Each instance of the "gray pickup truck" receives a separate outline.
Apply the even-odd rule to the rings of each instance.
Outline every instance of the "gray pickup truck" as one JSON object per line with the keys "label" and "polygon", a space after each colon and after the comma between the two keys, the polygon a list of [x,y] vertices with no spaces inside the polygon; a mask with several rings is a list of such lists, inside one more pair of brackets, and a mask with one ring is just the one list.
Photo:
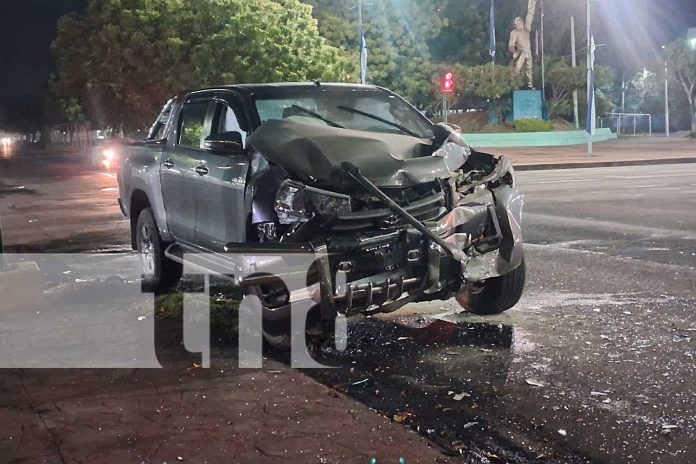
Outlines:
{"label": "gray pickup truck", "polygon": [[[525,273],[521,228],[523,197],[515,187],[515,173],[508,160],[471,149],[459,135],[456,126],[432,123],[410,104],[385,88],[361,85],[312,83],[224,86],[181,93],[167,102],[145,140],[124,148],[118,174],[121,210],[130,219],[133,248],[140,252],[144,285],[157,292],[173,287],[181,278],[184,255],[204,253],[212,271],[230,275],[237,271],[224,271],[226,258],[238,255],[316,253],[320,257],[307,276],[307,286],[320,290],[304,293],[314,300],[322,327],[328,327],[337,315],[368,314],[393,311],[410,302],[456,298],[461,305],[477,314],[496,314],[515,306],[523,292]],[[293,291],[277,279],[236,276],[236,280],[261,299],[266,335],[278,336],[287,330]],[[339,274],[346,284],[337,284]]]}

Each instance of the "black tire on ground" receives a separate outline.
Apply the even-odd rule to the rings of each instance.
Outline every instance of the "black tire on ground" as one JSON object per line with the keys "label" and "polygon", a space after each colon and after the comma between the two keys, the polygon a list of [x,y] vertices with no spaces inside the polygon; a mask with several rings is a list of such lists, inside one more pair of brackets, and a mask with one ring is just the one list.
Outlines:
{"label": "black tire on ground", "polygon": [[183,269],[181,264],[168,258],[164,254],[167,244],[162,241],[151,208],[144,208],[138,218],[135,231],[137,248],[140,258],[142,277],[143,290],[150,292],[164,292],[175,287],[181,278]]}
{"label": "black tire on ground", "polygon": [[470,295],[469,299],[468,310],[474,314],[483,315],[493,315],[502,313],[510,309],[516,305],[522,296],[525,284],[526,274],[526,269],[525,260],[523,259],[519,267],[508,273],[498,277],[487,279],[484,283],[483,289],[478,293]]}
{"label": "black tire on ground", "polygon": [[[266,342],[275,349],[282,351],[289,351],[291,346],[291,321],[290,316],[272,320],[264,318],[263,323],[263,335]],[[326,331],[321,326],[319,307],[318,306],[311,309],[308,315],[305,335],[307,343],[311,340],[315,341],[322,338]],[[257,296],[261,302],[262,307],[266,305],[264,296],[273,288],[263,288],[255,286],[247,288],[247,294]],[[287,290],[280,280],[274,285],[268,287],[276,287],[276,290],[282,292]],[[268,308],[264,308],[265,314]]]}

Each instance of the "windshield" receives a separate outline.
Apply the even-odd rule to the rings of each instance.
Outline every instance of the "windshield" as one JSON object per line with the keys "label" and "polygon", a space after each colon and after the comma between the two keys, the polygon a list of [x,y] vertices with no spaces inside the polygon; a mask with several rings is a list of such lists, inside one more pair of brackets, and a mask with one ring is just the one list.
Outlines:
{"label": "windshield", "polygon": [[428,139],[433,136],[430,122],[413,107],[401,98],[385,91],[368,89],[336,89],[319,88],[308,90],[283,89],[282,94],[264,95],[256,95],[256,108],[262,123],[271,120],[286,120],[358,130],[378,132],[400,133]]}

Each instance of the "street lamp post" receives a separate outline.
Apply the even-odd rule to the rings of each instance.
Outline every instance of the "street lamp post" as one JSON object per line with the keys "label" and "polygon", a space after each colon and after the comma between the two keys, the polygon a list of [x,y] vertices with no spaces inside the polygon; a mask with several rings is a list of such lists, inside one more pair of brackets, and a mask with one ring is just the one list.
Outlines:
{"label": "street lamp post", "polygon": [[[592,65],[593,67],[592,58],[592,41],[591,18],[591,0],[587,0],[587,80],[587,87],[588,103],[593,102],[594,95],[591,94],[593,90],[592,85]],[[587,134],[588,156],[592,156],[593,151],[592,126],[591,104],[588,104],[587,109],[588,115],[587,120],[589,127],[586,127]]]}
{"label": "street lamp post", "polygon": [[350,9],[357,8],[358,12],[358,29],[359,57],[359,61],[361,77],[360,80],[362,85],[366,84],[367,62],[367,53],[366,44],[364,40],[363,8],[365,6],[372,6],[372,3],[364,3],[364,0],[358,0],[357,4]]}
{"label": "street lamp post", "polygon": [[668,64],[666,50],[666,45],[661,45],[665,55],[665,67],[664,71],[665,75],[665,84],[664,82],[665,88],[665,131],[666,137],[670,137],[669,107],[669,85]]}
{"label": "street lamp post", "polygon": [[0,271],[7,270],[8,268],[7,263],[4,256],[4,249],[2,235],[2,226],[1,217],[0,219]]}
{"label": "street lamp post", "polygon": [[[577,67],[576,50],[575,27],[575,20],[574,16],[571,16],[571,36],[572,66],[573,68]],[[579,129],[579,120],[578,97],[578,90],[576,87],[573,91],[573,95],[574,121],[575,129]]]}

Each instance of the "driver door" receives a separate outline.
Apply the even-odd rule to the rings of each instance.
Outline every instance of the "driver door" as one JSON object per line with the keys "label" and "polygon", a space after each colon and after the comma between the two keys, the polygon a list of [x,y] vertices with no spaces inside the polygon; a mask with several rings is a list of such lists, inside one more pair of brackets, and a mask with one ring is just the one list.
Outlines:
{"label": "driver door", "polygon": [[162,157],[160,177],[168,227],[172,236],[178,241],[197,244],[196,239],[197,192],[203,182],[200,175],[196,169],[204,152],[204,140],[210,129],[210,120],[208,111],[212,100],[208,98],[185,102],[181,111],[177,123],[174,143],[168,145]]}
{"label": "driver door", "polygon": [[[246,182],[250,164],[250,158],[247,154],[233,155],[223,155],[204,151],[200,158],[200,167],[207,174],[199,176],[196,193],[198,197],[198,210],[196,226],[196,240],[202,246],[212,251],[223,252],[226,244],[245,241],[248,213],[245,203]],[[246,139],[246,121],[241,102],[231,95],[224,100],[220,99],[213,101],[211,130],[211,134],[234,131],[241,133],[244,143]]]}

